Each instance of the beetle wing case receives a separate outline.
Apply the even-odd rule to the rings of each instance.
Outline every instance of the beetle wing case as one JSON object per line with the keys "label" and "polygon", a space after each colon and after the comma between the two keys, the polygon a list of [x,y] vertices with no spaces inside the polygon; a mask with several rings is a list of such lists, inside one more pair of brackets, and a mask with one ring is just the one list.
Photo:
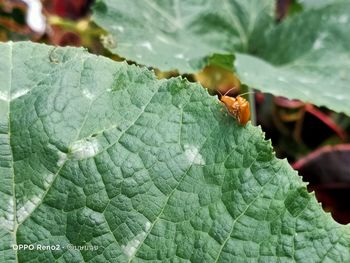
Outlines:
{"label": "beetle wing case", "polygon": [[236,98],[231,97],[227,96],[222,96],[220,99],[225,105],[229,113],[235,117],[240,124],[245,125],[249,121],[250,117],[250,109],[249,102],[245,99],[239,96]]}

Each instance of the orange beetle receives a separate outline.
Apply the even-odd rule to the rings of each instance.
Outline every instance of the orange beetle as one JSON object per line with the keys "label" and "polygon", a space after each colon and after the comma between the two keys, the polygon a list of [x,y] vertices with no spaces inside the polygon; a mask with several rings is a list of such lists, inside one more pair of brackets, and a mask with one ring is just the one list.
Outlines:
{"label": "orange beetle", "polygon": [[235,98],[229,96],[223,95],[222,95],[220,99],[225,105],[229,113],[235,117],[239,123],[245,126],[250,119],[250,105],[248,101],[239,95]]}

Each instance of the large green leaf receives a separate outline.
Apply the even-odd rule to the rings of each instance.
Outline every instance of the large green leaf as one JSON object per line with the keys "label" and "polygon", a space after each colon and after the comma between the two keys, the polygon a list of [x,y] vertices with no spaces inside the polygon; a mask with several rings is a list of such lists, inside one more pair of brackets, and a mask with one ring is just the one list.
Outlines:
{"label": "large green leaf", "polygon": [[[249,124],[245,127],[238,125],[234,119],[222,111],[223,107],[215,97],[210,97],[203,88],[180,78],[159,81],[147,70],[88,54],[83,49],[57,48],[31,43],[0,43],[0,67],[0,109],[0,262],[221,262],[350,262],[350,231],[348,226],[341,226],[322,210],[313,195],[307,193],[305,185],[285,160],[276,160],[269,142],[264,140],[260,129]],[[14,244],[34,244],[34,250],[12,250]],[[98,246],[97,250],[67,249],[69,245]],[[59,251],[37,250],[39,244],[59,246]]]}
{"label": "large green leaf", "polygon": [[231,54],[235,51],[247,51],[251,49],[252,43],[251,39],[260,37],[265,29],[270,26],[273,19],[274,5],[274,0],[224,0],[219,3],[214,0],[181,0],[165,1],[153,0],[135,1],[113,0],[98,0],[94,8],[93,20],[110,33],[109,40],[107,46],[113,52],[139,63],[159,68],[166,71],[176,69],[185,73],[195,72],[203,68],[205,64],[212,62],[209,58],[216,54]]}
{"label": "large green leaf", "polygon": [[236,66],[241,79],[246,83],[263,91],[290,98],[303,100],[321,106],[326,106],[336,111],[350,115],[350,109],[349,105],[350,95],[350,2],[343,2],[327,6],[323,9],[313,10],[302,13],[283,23],[267,34],[264,42],[260,44],[255,53],[259,58],[248,55],[237,55]]}
{"label": "large green leaf", "polygon": [[[350,100],[350,2],[342,0],[316,1],[309,0],[304,1],[307,11],[294,16],[271,29],[271,16],[273,5],[271,1],[241,1],[237,0],[223,1],[219,4],[215,1],[163,1],[148,0],[144,1],[127,1],[101,0],[95,9],[94,16],[95,21],[105,28],[116,38],[117,46],[112,51],[143,64],[158,67],[165,70],[175,68],[183,72],[191,72],[200,68],[209,60],[200,59],[217,52],[242,53],[246,55],[237,54],[236,68],[242,80],[255,88],[292,99],[299,99],[340,112],[350,115],[348,104]],[[180,55],[181,59],[176,58]]]}

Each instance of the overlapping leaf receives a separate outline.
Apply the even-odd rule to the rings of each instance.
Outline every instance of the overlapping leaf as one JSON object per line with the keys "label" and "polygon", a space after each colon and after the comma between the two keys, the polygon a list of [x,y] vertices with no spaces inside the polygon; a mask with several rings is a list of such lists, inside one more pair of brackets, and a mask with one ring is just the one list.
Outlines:
{"label": "overlapping leaf", "polygon": [[350,115],[348,104],[350,100],[350,36],[350,1],[310,1],[304,3],[309,10],[294,16],[271,29],[273,5],[271,1],[224,1],[220,4],[215,1],[168,1],[161,4],[155,0],[123,2],[124,1],[101,0],[95,9],[94,16],[95,21],[108,30],[115,39],[117,44],[113,51],[137,62],[165,70],[177,68],[180,72],[192,72],[201,68],[207,62],[206,58],[214,53],[244,53],[243,55],[237,54],[236,68],[241,79],[254,88],[292,99],[298,99]]}
{"label": "overlapping leaf", "polygon": [[[2,81],[0,88],[0,252],[1,262],[246,262],[350,262],[350,232],[348,227],[339,225],[323,212],[313,195],[307,193],[305,185],[287,163],[274,157],[270,143],[264,140],[260,129],[249,124],[245,127],[239,126],[234,119],[221,110],[223,106],[200,87],[179,78],[159,81],[147,70],[91,55],[81,49],[52,47],[30,43],[0,44],[0,74]],[[13,250],[15,244],[35,245],[33,250]],[[52,245],[57,250],[38,250],[38,246]]]}
{"label": "overlapping leaf", "polygon": [[143,1],[101,0],[95,4],[93,19],[110,33],[106,46],[113,52],[136,62],[165,70],[178,70],[185,73],[195,72],[203,68],[215,54],[227,55],[231,59],[230,54],[236,51],[247,51],[251,49],[252,39],[260,37],[266,28],[270,26],[273,20],[274,0],[253,0],[249,1],[243,0],[225,0],[219,3],[213,0],[181,0],[163,1],[147,0]]}
{"label": "overlapping leaf", "polygon": [[298,99],[321,106],[326,106],[336,111],[350,115],[350,109],[348,105],[350,100],[350,45],[350,2],[342,2],[323,8],[302,13],[283,23],[267,34],[263,43],[257,48],[255,57],[250,55],[237,55],[236,67],[242,80],[251,86],[276,95],[281,95],[289,98]]}

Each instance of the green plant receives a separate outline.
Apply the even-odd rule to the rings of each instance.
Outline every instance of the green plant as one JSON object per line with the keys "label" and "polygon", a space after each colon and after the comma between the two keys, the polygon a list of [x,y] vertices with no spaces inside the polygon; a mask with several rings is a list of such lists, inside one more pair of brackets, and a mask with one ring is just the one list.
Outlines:
{"label": "green plant", "polygon": [[[54,262],[110,262],[147,261],[236,262],[259,261],[268,262],[321,261],[345,262],[350,260],[349,246],[350,234],[348,227],[339,225],[320,207],[313,195],[308,194],[305,185],[287,163],[274,157],[270,143],[265,141],[259,128],[249,125],[245,127],[239,126],[234,119],[222,111],[223,106],[196,84],[191,84],[180,78],[159,81],[147,70],[88,54],[81,49],[67,48],[55,48],[39,44],[11,43],[0,44],[0,55],[3,59],[1,70],[3,84],[0,89],[1,129],[1,239],[2,257],[7,262]],[[12,244],[53,245],[59,250],[12,250]],[[96,247],[96,250],[68,250],[69,245]]]}
{"label": "green plant", "polygon": [[[183,73],[191,73],[203,68],[214,54],[226,55],[232,59],[232,53],[236,57],[234,64],[239,78],[251,87],[262,91],[327,107],[335,111],[350,114],[350,109],[346,102],[350,100],[349,84],[350,78],[348,73],[350,69],[349,48],[350,3],[346,1],[334,1],[318,2],[318,9],[314,1],[304,1],[312,8],[288,18],[276,26],[274,20],[275,0],[242,0],[224,1],[220,4],[213,0],[200,2],[196,0],[176,1],[168,1],[161,4],[154,0],[125,2],[121,0],[101,0],[96,3],[93,19],[110,33],[117,43],[111,51],[142,64],[166,70],[176,69]],[[219,64],[214,59],[209,62]]]}
{"label": "green plant", "polygon": [[[350,225],[340,225],[322,210],[313,193],[307,193],[306,185],[286,161],[276,158],[270,142],[265,140],[261,129],[250,124],[241,127],[229,114],[217,98],[209,95],[199,84],[192,83],[181,77],[157,80],[153,73],[148,69],[90,54],[83,49],[55,47],[27,42],[0,43],[0,178],[0,262],[331,262],[350,262]],[[274,1],[242,0],[223,1],[223,6],[214,1],[119,1],[105,0],[96,2],[93,18],[110,33],[107,45],[111,51],[142,64],[167,70],[176,69],[183,73],[193,73],[208,64],[236,70],[242,81],[252,87],[278,95],[304,100],[350,114],[345,102],[349,99],[347,75],[342,73],[348,69],[348,22],[345,18],[350,7],[346,1],[326,1],[324,5],[316,6],[309,0],[305,10],[276,26],[273,22]],[[311,29],[297,38],[282,38],[302,29],[306,23]],[[323,88],[332,83],[334,98]],[[336,38],[318,38],[324,30]],[[321,23],[315,20],[323,15],[327,18]],[[34,246],[21,249],[19,245]],[[338,18],[337,27],[332,17]],[[296,48],[289,50],[288,43]],[[312,49],[311,44],[321,48]]]}

